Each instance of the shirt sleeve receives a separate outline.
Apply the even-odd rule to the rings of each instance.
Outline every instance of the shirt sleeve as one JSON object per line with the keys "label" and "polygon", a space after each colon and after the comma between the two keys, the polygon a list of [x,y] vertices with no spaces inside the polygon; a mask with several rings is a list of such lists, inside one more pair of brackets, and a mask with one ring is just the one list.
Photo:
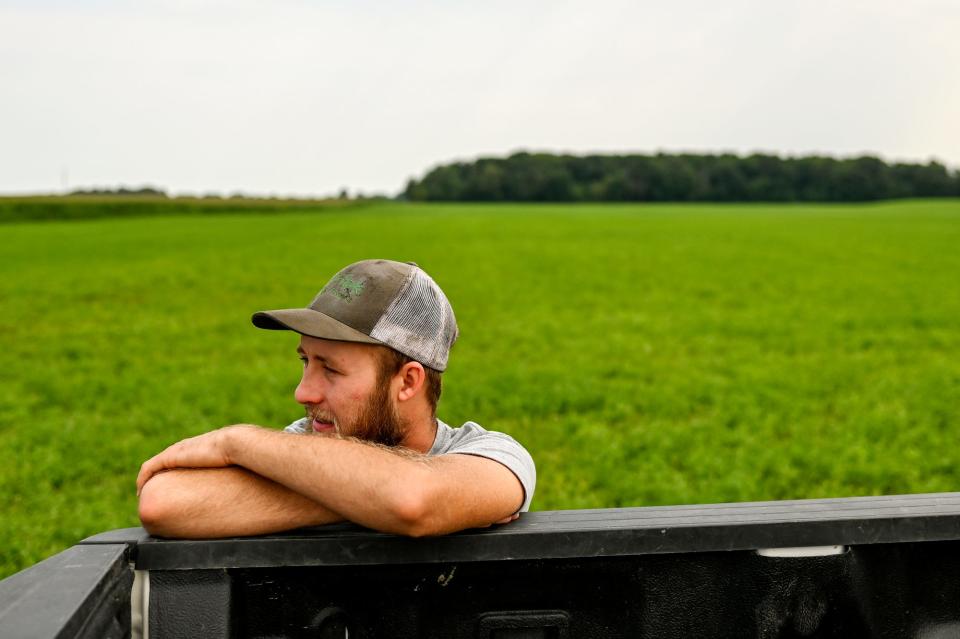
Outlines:
{"label": "shirt sleeve", "polygon": [[302,418],[295,421],[283,429],[283,432],[295,434],[304,434],[308,433],[307,427],[308,419],[306,418]]}
{"label": "shirt sleeve", "polygon": [[462,433],[443,454],[469,454],[487,458],[499,462],[513,472],[520,482],[524,491],[524,500],[518,512],[527,512],[533,499],[536,483],[536,469],[532,457],[522,445],[510,436],[499,432],[488,431],[476,424],[469,422],[457,430]]}

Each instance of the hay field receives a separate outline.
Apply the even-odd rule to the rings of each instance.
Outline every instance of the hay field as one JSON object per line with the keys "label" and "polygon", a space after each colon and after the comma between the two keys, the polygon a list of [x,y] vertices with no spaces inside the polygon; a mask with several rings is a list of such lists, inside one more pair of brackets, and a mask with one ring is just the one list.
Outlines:
{"label": "hay field", "polygon": [[385,203],[352,210],[0,224],[0,577],[104,529],[137,525],[133,480],[140,461],[175,440],[226,424],[244,421],[279,427],[303,414],[291,396],[299,374],[294,335],[254,330],[248,316],[256,310],[304,305],[335,270],[354,260],[375,256],[418,261],[448,292],[462,328],[445,381],[439,416],[450,424],[472,419],[524,441],[539,464],[535,509],[631,506],[960,490],[960,202],[952,200],[840,206],[704,205],[417,205]]}

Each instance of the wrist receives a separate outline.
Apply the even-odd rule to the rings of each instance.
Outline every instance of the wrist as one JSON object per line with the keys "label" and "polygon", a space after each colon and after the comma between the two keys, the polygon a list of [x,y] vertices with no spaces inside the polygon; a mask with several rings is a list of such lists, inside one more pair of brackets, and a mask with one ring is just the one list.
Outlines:
{"label": "wrist", "polygon": [[229,465],[243,466],[242,453],[248,447],[243,443],[246,439],[257,427],[245,424],[240,424],[227,427],[221,430],[223,436],[221,441],[222,453]]}

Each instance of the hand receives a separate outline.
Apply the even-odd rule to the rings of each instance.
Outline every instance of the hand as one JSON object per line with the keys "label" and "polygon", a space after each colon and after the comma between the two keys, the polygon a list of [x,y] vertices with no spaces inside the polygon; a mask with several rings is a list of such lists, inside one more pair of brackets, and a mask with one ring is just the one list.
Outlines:
{"label": "hand", "polygon": [[519,513],[516,513],[497,521],[493,524],[505,524],[509,523],[518,519],[520,515]]}
{"label": "hand", "polygon": [[139,496],[145,483],[156,473],[175,468],[202,468],[225,467],[233,465],[227,453],[226,440],[232,430],[250,427],[245,425],[235,425],[226,427],[198,436],[186,439],[172,445],[162,452],[143,463],[137,478],[137,495]]}

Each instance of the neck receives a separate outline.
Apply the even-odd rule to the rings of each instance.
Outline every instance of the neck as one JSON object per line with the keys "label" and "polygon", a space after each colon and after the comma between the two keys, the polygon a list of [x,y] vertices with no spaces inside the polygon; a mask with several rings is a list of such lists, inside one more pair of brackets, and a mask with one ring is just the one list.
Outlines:
{"label": "neck", "polygon": [[411,450],[426,454],[432,447],[435,440],[438,426],[432,411],[426,406],[426,410],[417,410],[414,415],[404,416],[406,422],[410,424],[400,445]]}

